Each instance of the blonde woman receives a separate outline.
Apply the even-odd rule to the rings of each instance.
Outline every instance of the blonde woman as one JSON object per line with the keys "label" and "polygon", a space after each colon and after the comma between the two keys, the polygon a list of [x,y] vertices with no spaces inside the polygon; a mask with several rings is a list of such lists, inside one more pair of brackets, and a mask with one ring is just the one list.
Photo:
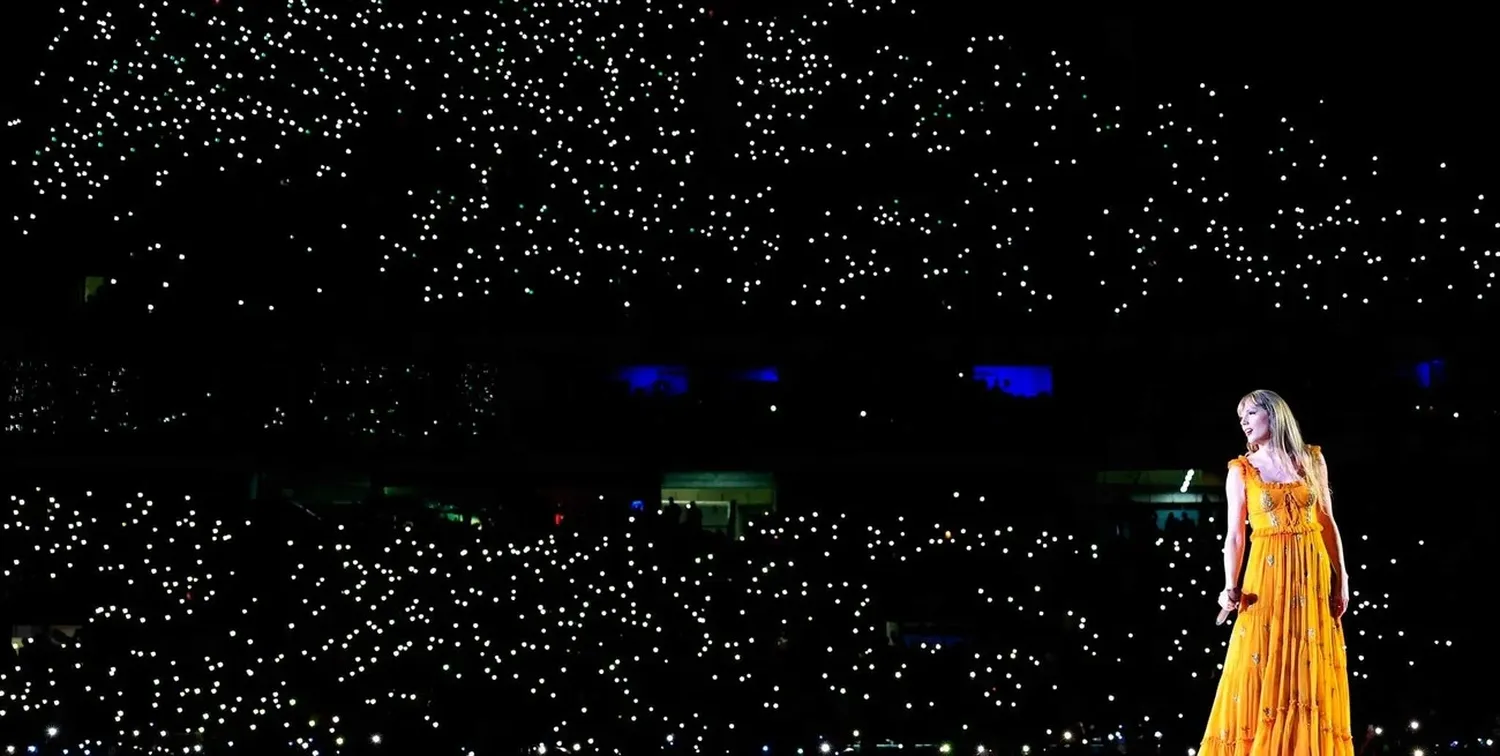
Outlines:
{"label": "blonde woman", "polygon": [[[1225,588],[1217,599],[1223,611],[1237,613],[1215,699],[1199,752],[1200,756],[1341,756],[1354,754],[1342,619],[1351,596],[1341,537],[1333,515],[1327,463],[1318,446],[1306,444],[1288,404],[1274,392],[1257,389],[1240,400],[1237,411],[1249,453],[1230,461],[1226,484],[1228,522],[1225,543]],[[1247,514],[1250,524],[1250,555],[1244,560]]]}

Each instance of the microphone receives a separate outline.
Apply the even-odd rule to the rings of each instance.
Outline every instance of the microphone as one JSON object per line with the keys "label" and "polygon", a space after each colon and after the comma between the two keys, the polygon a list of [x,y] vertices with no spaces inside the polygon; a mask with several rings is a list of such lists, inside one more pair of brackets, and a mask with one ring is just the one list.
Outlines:
{"label": "microphone", "polygon": [[1237,609],[1242,599],[1242,592],[1238,589],[1233,589],[1231,596],[1235,603],[1235,607],[1231,608],[1222,608],[1218,614],[1216,620],[1216,626],[1222,626],[1227,620],[1230,614]]}

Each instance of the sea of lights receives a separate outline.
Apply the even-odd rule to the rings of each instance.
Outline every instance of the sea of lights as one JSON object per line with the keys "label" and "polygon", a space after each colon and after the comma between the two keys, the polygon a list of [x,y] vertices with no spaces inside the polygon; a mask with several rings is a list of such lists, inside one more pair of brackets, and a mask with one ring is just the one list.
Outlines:
{"label": "sea of lights", "polygon": [[54,248],[70,246],[95,219],[109,226],[105,295],[156,314],[208,308],[269,314],[381,282],[403,302],[428,303],[584,297],[618,314],[693,299],[780,311],[864,311],[878,304],[941,311],[978,307],[1018,313],[1123,315],[1146,300],[1239,289],[1268,307],[1344,313],[1484,300],[1494,286],[1497,227],[1483,193],[1455,190],[1448,162],[1433,160],[1420,184],[1393,183],[1381,155],[1347,154],[1336,135],[1291,121],[1289,95],[1205,82],[1172,100],[1131,108],[1062,50],[1015,38],[982,17],[964,25],[908,2],[833,2],[784,16],[747,16],[684,3],[510,2],[479,9],[439,9],[364,1],[337,8],[295,3],[273,7],[145,0],[126,7],[70,1],[57,9],[51,45],[30,78],[48,108],[10,124],[11,164],[27,182],[31,199],[10,213],[14,228]]}
{"label": "sea of lights", "polygon": [[[0,681],[3,745],[22,750],[52,742],[87,749],[109,746],[355,752],[417,738],[442,752],[514,752],[521,746],[588,753],[624,753],[676,744],[703,753],[739,752],[774,736],[778,753],[796,747],[879,742],[899,720],[920,736],[1022,754],[1085,740],[1139,739],[1188,748],[1197,743],[1228,633],[1207,621],[1221,568],[1213,516],[1201,530],[1094,539],[1027,525],[952,525],[923,516],[775,515],[753,522],[739,543],[669,531],[658,514],[629,511],[629,527],[609,534],[557,530],[519,541],[492,525],[323,519],[187,495],[109,494],[36,487],[6,496],[4,580],[20,595],[67,591],[59,606],[88,607],[83,628],[58,646],[43,639],[26,642]],[[1417,585],[1441,558],[1425,539],[1407,532],[1405,541],[1348,533],[1356,596],[1348,621],[1356,715],[1395,705],[1377,698],[1411,674],[1441,675],[1463,663],[1461,645],[1404,631],[1401,588]],[[963,617],[962,643],[892,647],[886,622],[917,610]],[[1484,732],[1415,733],[1422,717],[1410,712],[1407,742],[1435,752],[1452,742],[1483,744]],[[941,502],[979,508],[1006,502],[956,490],[938,495]],[[1160,584],[1118,593],[1121,571]]]}
{"label": "sea of lights", "polygon": [[[541,378],[519,378],[509,365],[487,362],[457,362],[447,368],[386,361],[355,363],[323,362],[274,370],[271,378],[245,380],[241,367],[177,369],[165,364],[20,359],[0,361],[1,437],[158,433],[203,438],[200,434],[322,434],[346,438],[400,440],[436,438],[494,439],[516,431],[511,415],[530,406],[545,406],[548,413],[573,412],[580,422],[628,433],[639,431],[643,412],[670,413],[669,407],[626,401],[628,393],[654,395],[664,374],[672,396],[686,388],[697,409],[696,421],[747,423],[746,428],[812,424],[872,432],[872,420],[899,428],[936,427],[949,418],[979,412],[1014,413],[1045,405],[994,402],[1003,395],[1044,399],[1053,393],[1053,370],[1047,366],[980,365],[950,373],[929,369],[887,377],[888,366],[860,363],[835,369],[864,377],[830,386],[825,377],[804,372],[784,381],[776,368],[727,372],[732,380],[754,390],[738,396],[705,393],[687,377],[686,369],[637,366],[614,371],[560,370]],[[1380,406],[1402,415],[1402,422],[1442,422],[1427,431],[1485,433],[1498,414],[1487,396],[1459,397],[1425,392],[1445,386],[1451,365],[1435,359],[1406,369],[1412,385],[1424,390],[1409,403],[1393,400]],[[726,373],[703,370],[709,384]],[[560,384],[573,387],[571,393],[548,393]],[[1451,369],[1473,376],[1473,364]]]}

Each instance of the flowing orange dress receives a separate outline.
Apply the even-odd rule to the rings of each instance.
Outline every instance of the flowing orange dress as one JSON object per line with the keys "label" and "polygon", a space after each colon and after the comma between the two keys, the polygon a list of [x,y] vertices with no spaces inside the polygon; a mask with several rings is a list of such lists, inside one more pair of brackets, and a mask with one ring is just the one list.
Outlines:
{"label": "flowing orange dress", "polygon": [[[1245,484],[1251,531],[1249,557],[1242,583],[1242,597],[1199,756],[1350,756],[1354,753],[1344,633],[1332,616],[1329,599],[1333,588],[1332,561],[1322,537],[1324,522],[1315,491],[1303,482],[1273,483],[1264,481],[1246,456],[1229,461],[1229,468],[1240,467]],[[1315,459],[1321,454],[1318,446],[1308,446]]]}

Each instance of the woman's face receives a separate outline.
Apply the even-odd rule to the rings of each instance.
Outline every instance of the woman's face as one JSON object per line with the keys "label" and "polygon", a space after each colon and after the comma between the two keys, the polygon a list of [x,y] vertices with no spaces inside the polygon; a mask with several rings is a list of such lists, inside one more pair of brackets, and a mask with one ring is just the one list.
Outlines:
{"label": "woman's face", "polygon": [[1241,428],[1248,442],[1260,446],[1267,444],[1270,439],[1270,422],[1267,413],[1259,406],[1252,404],[1248,404],[1240,409],[1239,414]]}

